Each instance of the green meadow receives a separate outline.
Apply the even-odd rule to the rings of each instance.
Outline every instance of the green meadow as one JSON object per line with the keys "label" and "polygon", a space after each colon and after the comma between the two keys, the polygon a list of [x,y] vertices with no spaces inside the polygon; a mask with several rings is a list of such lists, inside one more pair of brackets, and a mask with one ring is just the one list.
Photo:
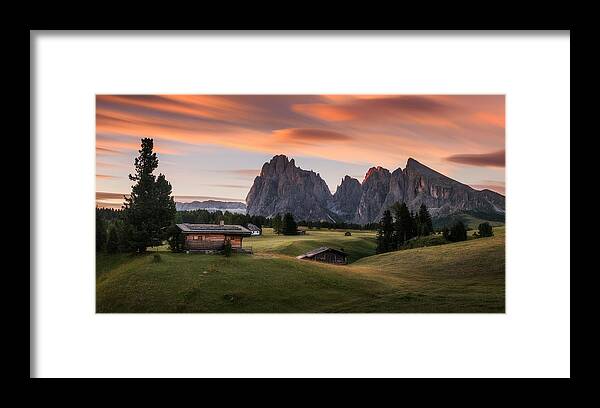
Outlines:
{"label": "green meadow", "polygon": [[[494,237],[468,240],[460,243],[445,243],[438,235],[414,244],[412,248],[375,256],[375,232],[351,231],[352,236],[344,236],[345,230],[308,230],[306,235],[280,236],[265,228],[263,236],[244,238],[244,247],[252,247],[254,254],[235,254],[231,256],[172,253],[164,246],[152,249],[144,255],[98,253],[96,263],[96,310],[100,313],[176,313],[180,312],[203,313],[301,313],[324,312],[379,313],[467,313],[471,312],[502,313],[505,309],[505,227],[494,227]],[[343,248],[349,255],[349,265],[332,265],[296,259],[297,255],[320,246]],[[155,253],[160,254],[160,262],[153,261]]]}

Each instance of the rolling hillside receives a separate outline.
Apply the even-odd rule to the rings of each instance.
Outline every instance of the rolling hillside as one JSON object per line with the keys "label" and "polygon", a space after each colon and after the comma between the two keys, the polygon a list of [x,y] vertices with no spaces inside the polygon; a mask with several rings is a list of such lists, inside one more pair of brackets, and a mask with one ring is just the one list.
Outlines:
{"label": "rolling hillside", "polygon": [[[375,241],[372,233],[353,232],[352,237],[344,237],[340,231],[315,231],[311,235],[291,237],[270,236],[258,237],[248,241],[255,251],[254,255],[237,255],[227,258],[216,255],[192,255],[161,252],[161,262],[154,264],[152,253],[140,256],[99,254],[97,258],[97,312],[231,312],[235,313],[310,312],[504,312],[504,227],[496,228],[494,237],[432,247],[412,249],[372,256]],[[322,245],[343,246],[357,261],[345,267],[298,260],[293,257],[308,249]]]}

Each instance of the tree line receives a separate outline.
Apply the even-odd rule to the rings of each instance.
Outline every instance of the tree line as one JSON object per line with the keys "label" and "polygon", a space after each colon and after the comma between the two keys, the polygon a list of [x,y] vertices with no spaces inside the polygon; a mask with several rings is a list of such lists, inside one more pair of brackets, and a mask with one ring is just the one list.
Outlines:
{"label": "tree line", "polygon": [[287,235],[294,235],[298,234],[298,225],[294,219],[293,214],[288,212],[283,215],[283,218],[279,213],[272,217],[271,221],[271,225],[273,229],[274,233],[278,234]]}
{"label": "tree line", "polygon": [[218,210],[213,212],[203,209],[195,209],[197,210],[179,211],[178,210],[175,216],[175,223],[215,224],[218,224],[221,220],[226,224],[242,225],[253,224],[261,228],[264,226],[270,226],[270,220],[263,216],[253,216],[245,214],[236,213],[232,213],[228,211],[222,211]]}
{"label": "tree line", "polygon": [[407,241],[418,236],[426,236],[434,233],[431,215],[423,203],[416,214],[412,214],[405,203],[396,202],[392,205],[390,210],[385,210],[377,228],[377,242],[376,253],[383,253],[398,250]]}
{"label": "tree line", "polygon": [[[419,210],[415,213],[410,212],[406,204],[397,202],[388,210],[384,211],[383,215],[377,227],[377,242],[376,253],[383,253],[393,251],[400,249],[410,240],[417,237],[428,236],[435,233],[432,222],[432,218],[425,204],[421,204]],[[467,228],[461,220],[457,220],[449,227],[447,226],[442,229],[441,233],[444,239],[450,242],[457,242],[467,240]],[[489,222],[484,222],[479,224],[478,231],[473,234],[474,238],[488,237],[493,236],[493,229]]]}

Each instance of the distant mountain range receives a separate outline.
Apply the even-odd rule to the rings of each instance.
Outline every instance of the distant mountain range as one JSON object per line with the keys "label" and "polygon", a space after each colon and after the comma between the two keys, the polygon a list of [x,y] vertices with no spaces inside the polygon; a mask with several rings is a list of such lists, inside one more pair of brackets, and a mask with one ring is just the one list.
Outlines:
{"label": "distant mountain range", "polygon": [[213,200],[209,200],[205,201],[181,202],[176,202],[176,209],[179,211],[188,211],[202,209],[212,212],[219,211],[228,211],[232,213],[238,213],[245,214],[247,209],[245,203],[239,202],[229,202]]}
{"label": "distant mountain range", "polygon": [[332,195],[327,185],[318,173],[301,169],[295,165],[294,159],[289,160],[285,155],[277,155],[263,165],[260,175],[256,177],[246,198],[247,214],[271,217],[278,213],[291,212],[297,220],[347,222],[362,224],[377,222],[385,211],[395,202],[406,202],[411,211],[416,211],[422,203],[426,205],[434,218],[445,218],[457,214],[474,214],[480,219],[503,221],[505,212],[505,196],[490,190],[476,190],[469,186],[452,179],[410,158],[404,169],[399,168],[391,172],[383,167],[373,167],[368,170],[362,183],[348,175],[343,178],[335,193]]}

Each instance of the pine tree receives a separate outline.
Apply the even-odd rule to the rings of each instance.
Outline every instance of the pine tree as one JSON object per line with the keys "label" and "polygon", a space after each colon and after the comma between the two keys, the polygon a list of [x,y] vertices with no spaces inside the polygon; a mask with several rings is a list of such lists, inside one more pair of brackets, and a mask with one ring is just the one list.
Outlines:
{"label": "pine tree", "polygon": [[101,216],[97,210],[96,212],[96,251],[101,251],[105,248],[107,239],[107,231],[106,224],[104,220]]}
{"label": "pine tree", "polygon": [[119,220],[119,221],[115,222],[115,226],[117,230],[118,240],[118,251],[123,253],[136,251],[132,245],[133,239],[133,234],[131,226]]}
{"label": "pine tree", "polygon": [[447,240],[449,240],[450,236],[450,229],[446,226],[445,226],[442,231],[443,238]]}
{"label": "pine tree", "polygon": [[407,241],[415,236],[416,236],[416,227],[415,220],[408,209],[407,205],[403,201],[403,203],[396,202],[392,207],[394,212],[393,239],[393,243],[397,249],[402,246]]}
{"label": "pine tree", "polygon": [[185,237],[180,228],[173,224],[169,228],[169,237],[167,241],[172,252],[183,252],[184,249]]}
{"label": "pine tree", "polygon": [[493,231],[492,226],[488,223],[490,222],[485,222],[478,225],[478,236],[481,237],[489,237],[493,236]]}
{"label": "pine tree", "polygon": [[152,173],[158,166],[158,159],[153,150],[153,138],[142,138],[139,156],[134,159],[135,175],[129,175],[129,179],[135,182],[131,192],[130,197],[126,197],[123,211],[125,224],[130,228],[130,245],[135,252],[144,252],[148,246],[158,245],[166,236],[167,229],[173,221],[176,212],[174,200],[171,195],[172,189],[170,184],[162,173],[157,177]]}
{"label": "pine tree", "polygon": [[108,253],[114,253],[118,252],[119,248],[119,241],[117,229],[114,224],[111,224],[108,230],[108,235],[106,245],[106,249]]}
{"label": "pine tree", "polygon": [[466,241],[467,239],[467,231],[465,226],[461,221],[457,221],[450,229],[448,236],[446,238],[451,241],[453,242]]}
{"label": "pine tree", "polygon": [[281,233],[282,227],[282,218],[280,214],[279,213],[274,216],[272,221],[273,229],[274,233],[279,234]]}
{"label": "pine tree", "polygon": [[232,246],[230,240],[226,240],[224,246],[223,245],[223,250],[222,252],[224,256],[229,257],[232,255]]}
{"label": "pine tree", "polygon": [[381,253],[388,252],[395,249],[394,236],[394,224],[393,219],[389,210],[383,212],[383,216],[380,221],[377,232],[377,244],[376,253]]}
{"label": "pine tree", "polygon": [[284,215],[281,226],[281,232],[285,235],[296,235],[297,233],[297,225],[294,219],[293,214],[288,212]]}
{"label": "pine tree", "polygon": [[425,204],[421,204],[417,217],[417,234],[420,236],[427,236],[434,232],[433,231],[432,219],[430,214]]}

